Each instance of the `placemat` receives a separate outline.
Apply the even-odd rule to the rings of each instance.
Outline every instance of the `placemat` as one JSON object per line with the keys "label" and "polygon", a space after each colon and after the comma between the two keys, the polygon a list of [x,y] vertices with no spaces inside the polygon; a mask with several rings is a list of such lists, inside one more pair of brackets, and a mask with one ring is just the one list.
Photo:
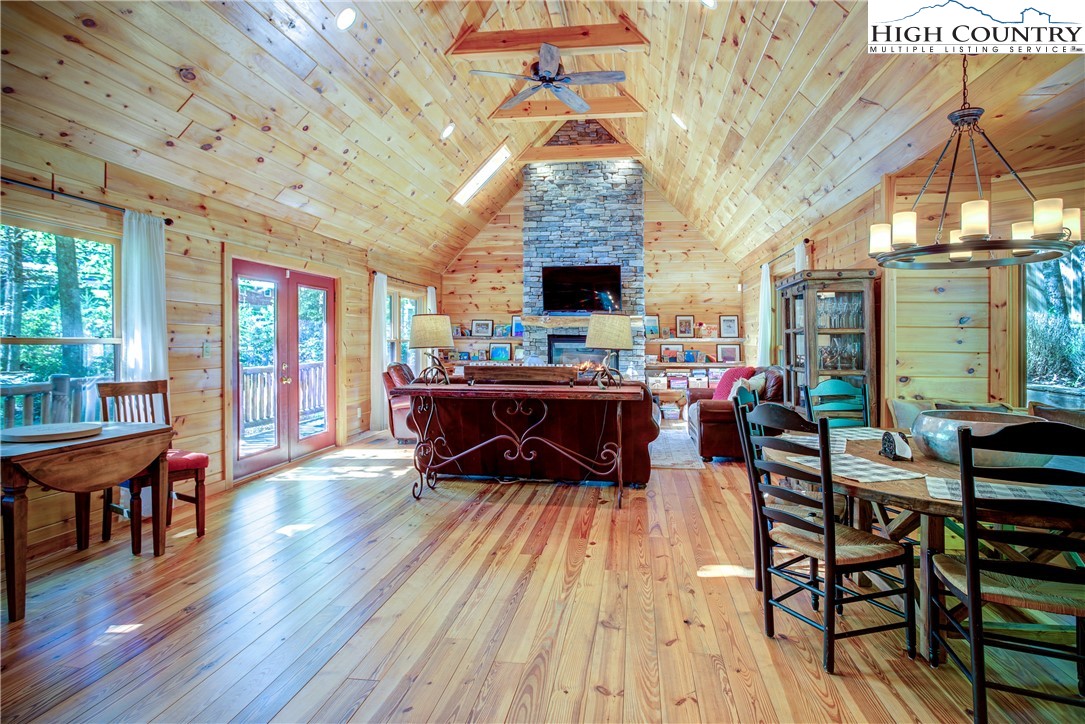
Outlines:
{"label": "placemat", "polygon": [[[981,498],[1027,500],[1061,503],[1085,507],[1085,489],[1072,487],[1038,486],[994,483],[978,481],[975,484],[976,495]],[[956,479],[926,476],[927,489],[930,496],[937,499],[961,501],[961,481]]]}
{"label": "placemat", "polygon": [[[834,455],[832,457],[832,468],[833,474],[863,483],[883,482],[919,478],[924,477],[923,473],[914,472],[869,460],[865,458],[848,454]],[[820,465],[820,460],[816,457],[800,456],[786,458],[790,461],[817,469]]]}
{"label": "placemat", "polygon": [[842,427],[830,429],[831,436],[838,437],[845,440],[880,440],[886,430],[869,427]]}
{"label": "placemat", "polygon": [[[784,440],[807,447],[815,450],[819,450],[819,441],[817,435],[809,434],[785,433],[779,436],[779,439]],[[830,452],[833,454],[843,454],[846,450],[846,440],[841,438],[830,436]]]}

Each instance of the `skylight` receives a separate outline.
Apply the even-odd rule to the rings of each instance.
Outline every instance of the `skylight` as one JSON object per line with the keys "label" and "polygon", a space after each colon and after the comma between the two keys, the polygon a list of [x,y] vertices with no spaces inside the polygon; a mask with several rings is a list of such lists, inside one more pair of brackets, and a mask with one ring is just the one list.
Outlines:
{"label": "skylight", "polygon": [[717,6],[717,0],[700,0],[702,4],[706,7],[710,9],[715,9]]}
{"label": "skylight", "polygon": [[469,200],[480,190],[511,156],[511,153],[506,145],[502,145],[454,196],[454,200],[461,205],[466,205]]}

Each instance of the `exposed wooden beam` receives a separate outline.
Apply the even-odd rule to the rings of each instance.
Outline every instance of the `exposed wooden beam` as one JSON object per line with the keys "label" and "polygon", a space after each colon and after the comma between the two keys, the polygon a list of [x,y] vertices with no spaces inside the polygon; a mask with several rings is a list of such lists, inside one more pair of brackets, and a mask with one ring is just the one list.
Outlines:
{"label": "exposed wooden beam", "polygon": [[527,101],[507,110],[496,109],[491,115],[491,119],[501,121],[563,121],[572,119],[634,117],[645,116],[645,110],[632,96],[611,97],[586,99],[590,105],[589,111],[578,113],[556,99],[541,101]]}
{"label": "exposed wooden beam", "polygon": [[576,145],[531,147],[525,149],[516,160],[516,164],[523,164],[541,162],[590,161],[628,158],[636,158],[641,155],[632,145],[623,143],[614,143],[610,144]]}
{"label": "exposed wooden beam", "polygon": [[447,55],[471,60],[511,58],[537,54],[541,43],[556,45],[564,56],[604,53],[646,51],[650,42],[625,15],[621,15],[619,23],[479,32],[469,28],[459,36],[448,50]]}

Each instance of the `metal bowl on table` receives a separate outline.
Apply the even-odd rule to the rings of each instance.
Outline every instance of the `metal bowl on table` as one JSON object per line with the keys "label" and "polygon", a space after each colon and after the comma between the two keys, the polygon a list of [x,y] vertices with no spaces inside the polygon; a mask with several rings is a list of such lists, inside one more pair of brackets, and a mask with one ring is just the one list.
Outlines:
{"label": "metal bowl on table", "polygon": [[[912,426],[912,434],[916,446],[924,455],[955,465],[959,464],[960,458],[958,439],[958,428],[970,426],[974,435],[988,435],[1010,426],[1043,420],[1038,417],[1028,415],[974,410],[928,410],[920,412]],[[976,450],[974,456],[975,465],[995,467],[1042,466],[1051,460],[1052,455]]]}

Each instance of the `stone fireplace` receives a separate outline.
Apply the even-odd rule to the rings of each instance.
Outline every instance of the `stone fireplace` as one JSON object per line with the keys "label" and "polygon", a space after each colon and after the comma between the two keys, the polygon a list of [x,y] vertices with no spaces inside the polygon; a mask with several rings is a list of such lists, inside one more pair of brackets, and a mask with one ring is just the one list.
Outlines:
{"label": "stone fireplace", "polygon": [[[622,277],[621,312],[638,317],[644,315],[644,217],[643,168],[635,159],[565,163],[539,163],[526,165],[523,170],[524,186],[523,260],[524,288],[523,314],[525,318],[524,349],[526,358],[549,359],[548,337],[586,336],[588,316],[551,317],[548,325],[532,324],[528,318],[543,315],[542,268],[551,266],[619,265]],[[634,351],[621,351],[617,367],[624,372],[631,365],[640,375],[644,374],[645,340],[643,325],[639,318],[633,325]],[[559,143],[576,142],[577,134],[566,132],[551,140]],[[578,125],[598,141],[598,132],[590,121]]]}

